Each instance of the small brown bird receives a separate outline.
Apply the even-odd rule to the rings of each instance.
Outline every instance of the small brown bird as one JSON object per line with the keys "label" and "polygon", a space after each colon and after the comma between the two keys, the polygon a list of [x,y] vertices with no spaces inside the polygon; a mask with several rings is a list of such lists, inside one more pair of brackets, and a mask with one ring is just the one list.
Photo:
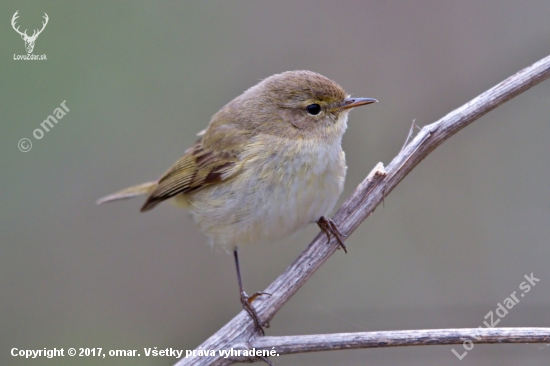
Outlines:
{"label": "small brown bird", "polygon": [[233,252],[236,266],[241,302],[259,330],[263,332],[262,324],[251,303],[260,293],[248,297],[243,289],[238,259],[237,248],[252,243],[275,240],[293,233],[311,223],[317,223],[325,233],[334,235],[345,250],[341,235],[333,222],[324,217],[330,213],[343,189],[346,170],[345,155],[341,146],[342,137],[347,127],[348,113],[352,108],[377,102],[370,98],[351,98],[338,84],[319,74],[309,71],[290,71],[268,77],[233,100],[213,116],[207,128],[199,134],[199,140],[158,180],[131,187],[100,199],[97,204],[147,194],[147,198],[140,211],[148,211],[164,200],[173,198],[174,202],[189,209],[200,230],[208,236],[211,243]]}

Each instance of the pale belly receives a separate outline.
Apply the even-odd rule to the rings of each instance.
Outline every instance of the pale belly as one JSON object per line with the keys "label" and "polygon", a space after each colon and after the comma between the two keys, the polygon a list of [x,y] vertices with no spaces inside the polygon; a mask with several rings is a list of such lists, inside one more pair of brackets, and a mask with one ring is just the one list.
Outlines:
{"label": "pale belly", "polygon": [[292,153],[292,158],[286,156],[283,150],[280,154],[260,157],[249,164],[248,169],[229,181],[204,189],[186,197],[193,216],[199,228],[209,237],[212,244],[218,245],[229,251],[241,246],[256,242],[273,241],[294,233],[309,224],[330,213],[343,189],[346,169],[344,153],[339,143],[329,146],[302,149],[298,154]]}

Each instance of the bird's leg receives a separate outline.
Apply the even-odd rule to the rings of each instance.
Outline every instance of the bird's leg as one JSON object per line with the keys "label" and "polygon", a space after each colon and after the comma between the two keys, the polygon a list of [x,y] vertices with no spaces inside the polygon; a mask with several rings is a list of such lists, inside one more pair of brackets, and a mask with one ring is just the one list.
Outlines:
{"label": "bird's leg", "polygon": [[[268,293],[258,292],[249,297],[246,293],[243,288],[238,257],[237,247],[234,251],[234,256],[236,268],[239,287],[240,293],[240,297],[241,303],[244,309],[250,316],[254,322],[257,329],[264,335],[265,335],[262,325],[257,314],[255,310],[252,306],[252,302],[258,297],[262,295],[267,295],[272,296]],[[270,327],[267,324],[266,327]]]}
{"label": "bird's leg", "polygon": [[317,223],[321,230],[326,234],[329,242],[331,238],[331,234],[336,238],[341,248],[347,253],[347,249],[343,242],[343,238],[348,237],[340,232],[336,224],[330,219],[328,219],[323,216],[321,216]]}

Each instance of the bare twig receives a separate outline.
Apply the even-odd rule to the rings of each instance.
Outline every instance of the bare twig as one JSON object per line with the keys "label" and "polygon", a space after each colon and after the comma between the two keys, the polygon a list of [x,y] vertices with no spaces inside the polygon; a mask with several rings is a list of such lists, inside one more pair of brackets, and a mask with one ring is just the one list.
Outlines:
{"label": "bare twig", "polygon": [[471,341],[477,344],[506,343],[550,343],[550,328],[465,328],[463,329],[444,329],[422,330],[389,331],[344,333],[273,337],[269,336],[256,338],[250,345],[256,349],[263,350],[274,349],[279,355],[286,354],[347,349],[370,348],[427,345],[440,345],[461,344],[466,341]]}
{"label": "bare twig", "polygon": [[413,119],[409,132],[401,149],[400,152],[406,147],[409,141],[413,135],[415,126],[416,127],[420,130],[422,129],[417,125],[416,124],[416,119]]}
{"label": "bare twig", "polygon": [[[432,124],[425,126],[411,142],[391,161],[384,174],[383,169],[378,169],[366,179],[346,201],[333,218],[343,235],[350,235],[365,220],[406,175],[432,151],[455,133],[495,108],[535,85],[550,77],[550,55],[505,80]],[[329,243],[326,235],[320,233],[285,272],[281,275],[264,291],[273,295],[256,300],[253,304],[259,316],[264,320],[271,320],[277,312],[333,253],[338,247],[338,243],[333,236]],[[246,312],[242,311],[199,347],[203,350],[216,350],[217,355],[213,357],[182,358],[176,365],[230,365],[234,360],[224,358],[218,354],[217,350],[246,349],[262,341],[254,332],[254,324]],[[384,344],[384,339],[389,333],[379,332],[380,340]],[[276,337],[266,337],[267,341]],[[516,338],[508,336],[509,340]]]}

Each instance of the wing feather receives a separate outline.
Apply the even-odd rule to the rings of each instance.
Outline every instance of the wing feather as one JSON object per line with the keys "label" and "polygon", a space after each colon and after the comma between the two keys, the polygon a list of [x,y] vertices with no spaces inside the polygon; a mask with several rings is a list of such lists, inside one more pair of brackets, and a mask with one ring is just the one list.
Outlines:
{"label": "wing feather", "polygon": [[157,187],[150,195],[142,207],[141,211],[148,211],[161,202],[182,193],[190,193],[201,189],[207,186],[219,183],[238,174],[242,166],[239,160],[239,153],[246,144],[247,136],[238,129],[229,127],[225,125],[217,130],[223,130],[224,133],[216,133],[216,126],[211,125],[203,136],[159,179]]}

